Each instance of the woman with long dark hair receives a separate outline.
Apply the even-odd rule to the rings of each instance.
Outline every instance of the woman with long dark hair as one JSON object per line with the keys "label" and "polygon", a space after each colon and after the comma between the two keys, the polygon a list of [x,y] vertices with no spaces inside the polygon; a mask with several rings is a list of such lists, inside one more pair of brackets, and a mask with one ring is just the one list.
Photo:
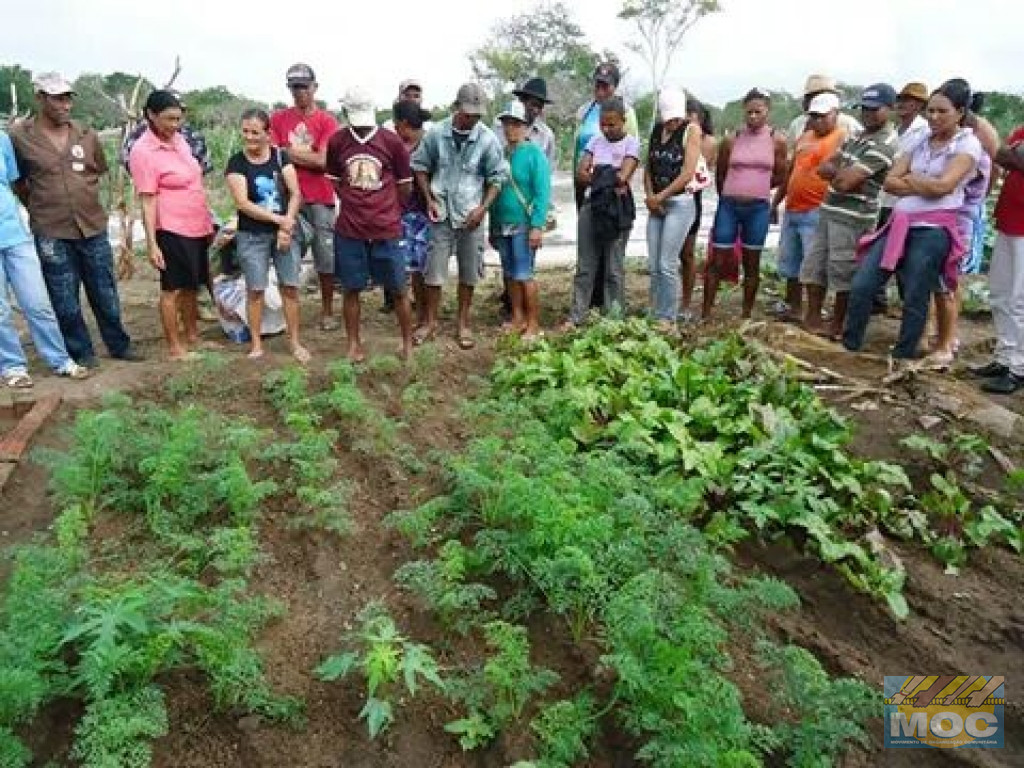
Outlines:
{"label": "woman with long dark hair", "polygon": [[[691,308],[693,290],[696,282],[696,243],[702,222],[703,204],[703,191],[707,184],[697,184],[693,196],[695,207],[695,216],[683,246],[680,256],[680,269],[682,284],[680,308],[680,319],[685,323],[694,321],[695,316]],[[696,99],[688,99],[687,104],[688,121],[701,127],[701,151],[706,172],[713,175],[715,171],[718,151],[718,142],[714,135],[714,127],[710,112],[706,106]]]}
{"label": "woman with long dark hair", "polygon": [[[169,90],[155,90],[149,96],[144,109],[149,128],[132,148],[129,164],[132,177],[142,202],[143,219],[150,262],[160,273],[161,294],[159,303],[161,320],[171,360],[186,360],[189,355],[188,347],[199,343],[197,290],[208,283],[209,269],[208,248],[213,227],[202,180],[202,169],[179,131],[183,111],[177,96]],[[180,310],[186,337],[181,339],[178,326]]]}
{"label": "woman with long dark hair", "polygon": [[932,93],[926,112],[930,132],[917,146],[897,159],[885,182],[884,189],[899,198],[886,225],[862,241],[863,261],[853,281],[843,342],[848,350],[858,351],[863,345],[875,295],[894,273],[899,274],[904,290],[904,304],[899,338],[891,354],[895,360],[915,359],[926,324],[929,300],[934,292],[942,297],[937,301],[939,338],[933,361],[939,367],[949,366],[955,334],[955,294],[961,257],[966,249],[960,217],[967,186],[976,173],[983,149],[975,134],[964,125],[971,101],[970,87],[951,80]]}

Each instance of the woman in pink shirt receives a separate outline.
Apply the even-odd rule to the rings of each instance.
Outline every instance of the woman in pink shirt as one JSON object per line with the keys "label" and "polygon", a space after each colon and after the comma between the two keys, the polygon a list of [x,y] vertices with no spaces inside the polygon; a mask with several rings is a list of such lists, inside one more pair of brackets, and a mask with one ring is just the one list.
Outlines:
{"label": "woman in pink shirt", "polygon": [[[166,90],[156,90],[147,99],[145,112],[149,127],[132,149],[129,162],[132,177],[142,202],[143,218],[150,261],[160,273],[160,314],[171,360],[183,360],[189,357],[188,346],[198,344],[198,289],[207,284],[209,272],[208,247],[213,228],[202,180],[202,170],[179,131],[182,118],[181,104],[175,94]],[[179,308],[185,331],[185,339],[183,344],[178,328]]]}

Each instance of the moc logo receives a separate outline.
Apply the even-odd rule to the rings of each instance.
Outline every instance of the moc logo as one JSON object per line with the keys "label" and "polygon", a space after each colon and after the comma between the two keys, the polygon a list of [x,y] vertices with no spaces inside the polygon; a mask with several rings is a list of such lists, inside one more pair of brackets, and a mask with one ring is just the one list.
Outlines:
{"label": "moc logo", "polygon": [[889,748],[1002,748],[1004,744],[1003,720],[1005,699],[1004,676],[884,676],[884,747]]}

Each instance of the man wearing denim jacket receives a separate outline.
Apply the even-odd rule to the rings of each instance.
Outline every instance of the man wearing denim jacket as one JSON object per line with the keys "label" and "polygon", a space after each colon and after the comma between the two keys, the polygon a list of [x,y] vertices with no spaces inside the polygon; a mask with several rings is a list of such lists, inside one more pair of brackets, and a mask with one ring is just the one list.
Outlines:
{"label": "man wearing denim jacket", "polygon": [[57,73],[39,74],[34,83],[39,108],[37,116],[17,125],[10,133],[23,178],[16,189],[27,209],[49,295],[71,358],[77,363],[90,368],[98,365],[95,350],[81,310],[80,289],[83,284],[103,341],[113,358],[132,361],[143,359],[133,347],[122,322],[112,251],[107,232],[108,215],[100,200],[100,177],[107,172],[107,164],[97,132],[70,119],[73,96],[72,85]]}
{"label": "man wearing denim jacket", "polygon": [[446,280],[451,256],[455,254],[458,267],[458,328],[456,337],[461,348],[470,350],[474,345],[470,324],[470,310],[474,288],[481,276],[486,233],[481,225],[488,209],[496,198],[509,171],[498,138],[481,120],[486,110],[486,99],[482,88],[477,83],[467,83],[459,88],[454,106],[454,114],[436,125],[423,139],[410,160],[417,186],[428,204],[428,214],[431,221],[431,241],[424,270],[426,289],[426,324],[417,330],[414,340],[419,345],[436,335],[442,286]]}

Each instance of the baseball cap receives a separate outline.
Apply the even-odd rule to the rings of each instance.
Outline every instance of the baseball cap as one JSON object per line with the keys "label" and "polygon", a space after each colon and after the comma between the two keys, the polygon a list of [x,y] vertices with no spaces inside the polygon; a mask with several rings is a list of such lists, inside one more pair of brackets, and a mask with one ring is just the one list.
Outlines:
{"label": "baseball cap", "polygon": [[825,75],[815,74],[809,76],[805,82],[804,91],[805,96],[813,93],[832,92],[837,91],[835,79]]}
{"label": "baseball cap", "polygon": [[863,107],[871,109],[876,109],[880,107],[892,107],[898,98],[895,89],[887,83],[879,83],[867,87],[861,94],[859,103]]}
{"label": "baseball cap", "polygon": [[525,106],[520,100],[514,100],[507,103],[502,111],[498,116],[498,120],[502,121],[506,120],[514,120],[523,123],[528,123]]}
{"label": "baseball cap", "polygon": [[838,95],[830,92],[824,92],[814,97],[811,101],[807,109],[807,114],[818,115],[823,115],[833,111],[837,111],[840,106],[840,101]]}
{"label": "baseball cap", "polygon": [[483,115],[486,111],[486,96],[481,86],[473,82],[462,84],[458,90],[455,102],[455,107],[464,114],[475,115]]}
{"label": "baseball cap", "polygon": [[343,100],[347,122],[354,127],[372,127],[376,125],[376,110],[371,96],[365,91],[357,87],[348,92]]}
{"label": "baseball cap", "polygon": [[70,82],[57,72],[48,72],[37,75],[33,80],[33,85],[37,93],[42,93],[52,96],[56,96],[75,93]]}
{"label": "baseball cap", "polygon": [[593,76],[594,83],[602,83],[609,84],[613,86],[618,86],[620,79],[620,73],[618,67],[613,63],[607,62],[599,65],[595,70]]}
{"label": "baseball cap", "polygon": [[685,92],[681,90],[669,89],[665,89],[658,95],[658,114],[661,120],[665,122],[674,119],[685,119],[687,115],[687,102]]}
{"label": "baseball cap", "polygon": [[905,84],[897,96],[900,98],[911,98],[919,101],[925,103],[929,102],[929,92],[925,83],[915,81]]}
{"label": "baseball cap", "polygon": [[302,63],[297,63],[288,68],[286,75],[286,82],[288,86],[297,85],[310,85],[315,82],[316,78],[313,70],[309,65]]}
{"label": "baseball cap", "polygon": [[398,92],[400,98],[408,88],[415,88],[423,92],[422,82],[417,79],[412,78],[401,81]]}

